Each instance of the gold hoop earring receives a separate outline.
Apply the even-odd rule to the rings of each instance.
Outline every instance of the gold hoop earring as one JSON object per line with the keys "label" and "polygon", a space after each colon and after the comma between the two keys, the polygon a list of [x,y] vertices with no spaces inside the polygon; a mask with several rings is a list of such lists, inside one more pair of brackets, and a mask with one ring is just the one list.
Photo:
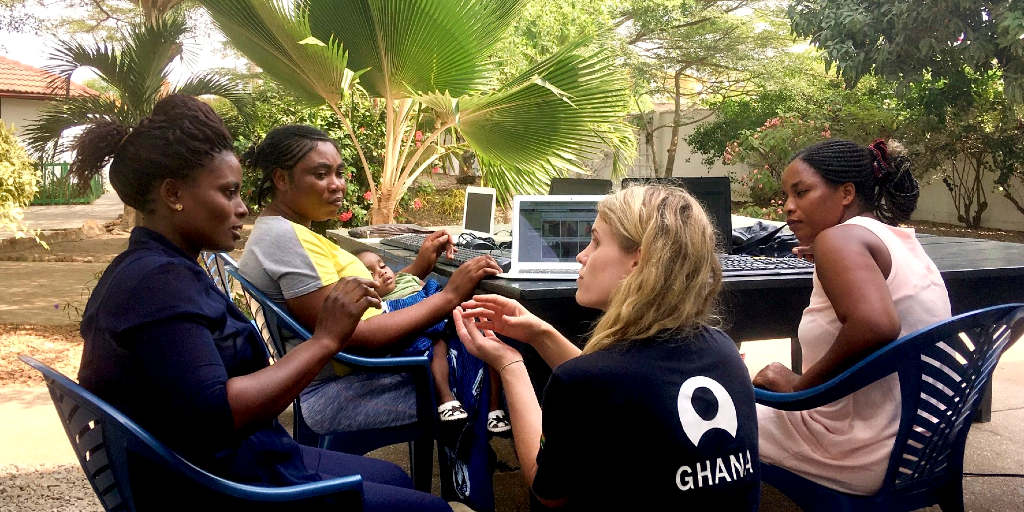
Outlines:
{"label": "gold hoop earring", "polygon": [[175,207],[176,210],[179,211],[183,210],[183,205],[179,203],[180,204],[176,204]]}

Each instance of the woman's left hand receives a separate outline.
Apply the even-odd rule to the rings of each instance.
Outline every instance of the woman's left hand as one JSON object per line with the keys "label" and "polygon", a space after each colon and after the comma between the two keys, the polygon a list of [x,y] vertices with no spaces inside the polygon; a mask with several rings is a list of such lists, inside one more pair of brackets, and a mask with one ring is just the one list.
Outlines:
{"label": "woman's left hand", "polygon": [[764,368],[756,374],[752,381],[754,386],[777,392],[793,392],[797,381],[801,377],[781,363],[777,362],[773,362]]}
{"label": "woman's left hand", "polygon": [[474,317],[463,316],[464,310],[458,306],[453,312],[454,322],[458,336],[468,351],[494,368],[500,368],[511,362],[522,359],[522,355],[514,348],[499,340],[492,331],[482,331],[478,328]]}

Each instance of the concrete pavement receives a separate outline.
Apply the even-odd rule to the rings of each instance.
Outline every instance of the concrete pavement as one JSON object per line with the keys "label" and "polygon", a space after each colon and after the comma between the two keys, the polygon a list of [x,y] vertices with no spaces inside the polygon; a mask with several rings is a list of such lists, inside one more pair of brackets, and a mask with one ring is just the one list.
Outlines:
{"label": "concrete pavement", "polygon": [[[79,228],[88,220],[93,220],[101,224],[114,220],[123,213],[125,207],[115,192],[106,192],[91,204],[71,205],[31,206],[24,209],[23,223],[30,230],[48,231],[63,230]],[[0,239],[11,238],[15,236],[15,232],[0,230]]]}

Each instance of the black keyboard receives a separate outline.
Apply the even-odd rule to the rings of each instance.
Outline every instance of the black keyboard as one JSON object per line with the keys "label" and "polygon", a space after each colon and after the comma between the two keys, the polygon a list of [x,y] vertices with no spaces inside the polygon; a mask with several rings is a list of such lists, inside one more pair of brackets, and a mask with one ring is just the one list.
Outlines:
{"label": "black keyboard", "polygon": [[[458,248],[458,250],[451,259],[442,254],[438,258],[438,263],[454,266],[459,266],[473,258],[483,255],[489,255],[493,257],[504,272],[508,271],[511,265],[510,251],[499,250],[483,251],[465,248]],[[414,252],[418,252],[427,235],[420,234],[405,234],[394,237],[383,238],[380,243],[390,246]]]}
{"label": "black keyboard", "polygon": [[794,257],[777,258],[765,257],[755,257],[743,255],[730,255],[718,254],[722,269],[723,275],[729,276],[746,275],[797,274],[803,273],[808,274],[812,273],[814,269],[813,263],[803,259]]}

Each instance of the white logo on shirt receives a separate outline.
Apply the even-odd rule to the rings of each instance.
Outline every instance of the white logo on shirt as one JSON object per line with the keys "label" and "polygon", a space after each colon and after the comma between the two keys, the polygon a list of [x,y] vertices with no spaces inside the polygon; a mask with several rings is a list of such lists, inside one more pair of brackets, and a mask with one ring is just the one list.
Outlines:
{"label": "white logo on shirt", "polygon": [[[696,376],[688,379],[681,385],[677,400],[680,422],[687,437],[696,448],[706,432],[716,428],[723,429],[735,439],[738,425],[737,413],[733,400],[727,391],[720,383],[706,376]],[[722,456],[696,463],[695,467],[690,465],[682,465],[675,474],[675,482],[678,488],[683,491],[737,481],[753,474],[752,458],[749,449]],[[699,388],[705,388],[711,391],[718,403],[718,410],[715,417],[705,421],[695,410],[692,403],[694,391]]]}
{"label": "white logo on shirt", "polygon": [[[678,410],[681,424],[686,435],[696,448],[706,431],[716,428],[723,429],[733,437],[736,437],[737,425],[737,413],[733,400],[727,391],[720,383],[706,376],[696,376],[688,379],[681,385],[678,396]],[[697,413],[692,404],[693,392],[699,388],[705,388],[711,391],[718,403],[717,415],[709,420],[705,420]]]}

